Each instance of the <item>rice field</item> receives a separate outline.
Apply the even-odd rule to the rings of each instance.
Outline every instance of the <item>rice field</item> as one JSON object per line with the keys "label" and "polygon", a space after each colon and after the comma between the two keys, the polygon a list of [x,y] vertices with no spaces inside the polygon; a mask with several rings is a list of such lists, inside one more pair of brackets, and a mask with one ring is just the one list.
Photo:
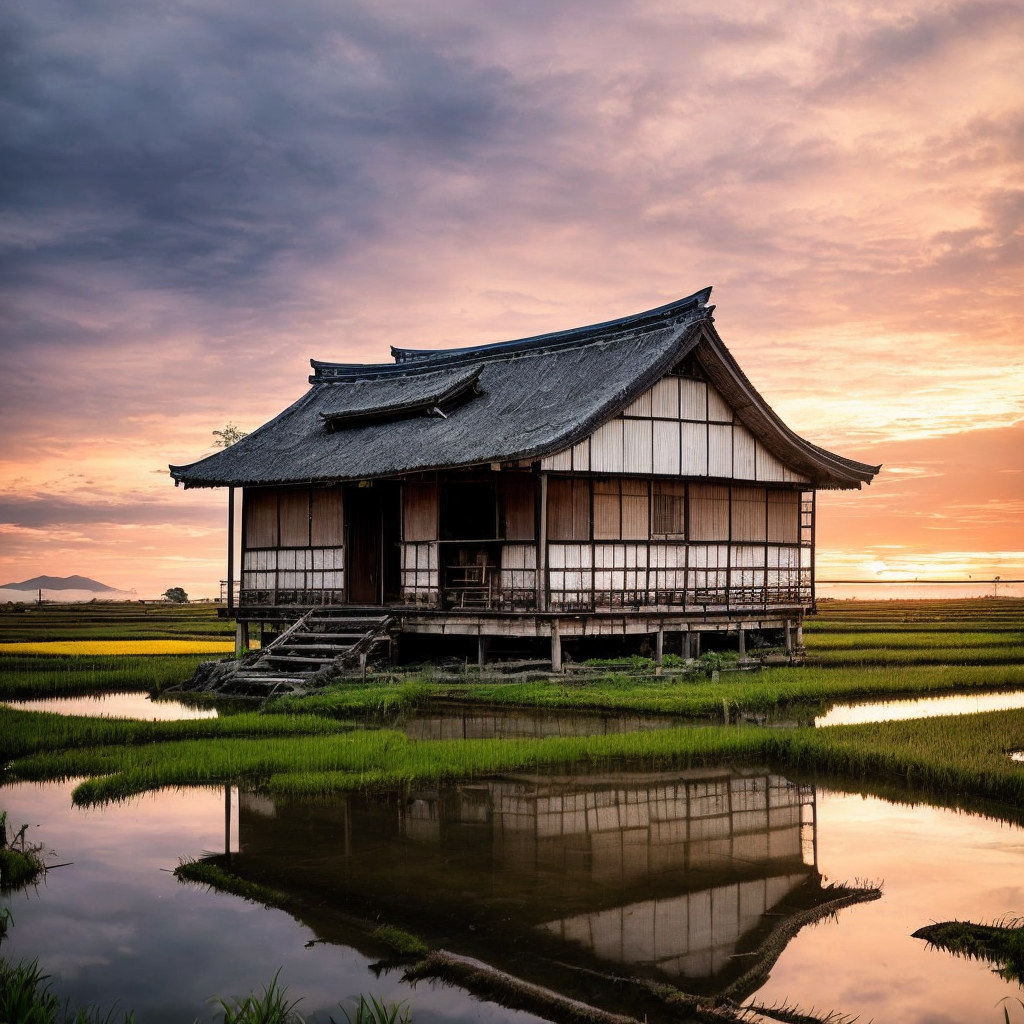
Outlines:
{"label": "rice field", "polygon": [[160,655],[188,655],[192,654],[215,655],[231,654],[234,650],[234,641],[181,639],[177,640],[86,640],[40,641],[0,643],[0,656],[16,654],[63,655],[71,656],[98,655],[149,656]]}
{"label": "rice field", "polygon": [[61,605],[57,604],[0,606],[0,643],[66,640],[117,639],[232,639],[235,625],[230,620],[219,618],[217,606],[210,604],[194,604],[177,606],[168,604],[144,604],[137,602],[97,602],[93,603]]}

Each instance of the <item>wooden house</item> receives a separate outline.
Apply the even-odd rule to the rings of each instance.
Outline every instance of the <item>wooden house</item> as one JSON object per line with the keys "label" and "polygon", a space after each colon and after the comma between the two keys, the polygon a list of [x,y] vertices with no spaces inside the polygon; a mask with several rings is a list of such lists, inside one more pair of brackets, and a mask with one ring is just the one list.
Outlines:
{"label": "wooden house", "polygon": [[606,323],[511,342],[444,350],[392,349],[393,363],[368,365],[313,361],[309,389],[297,402],[241,441],[192,465],[170,467],[176,484],[229,488],[229,578],[234,576],[234,489],[242,488],[240,597],[231,612],[241,623],[284,624],[315,606],[388,612],[398,635],[477,636],[482,659],[489,637],[550,638],[553,663],[560,667],[562,639],[653,633],[659,657],[667,635],[676,653],[696,654],[700,634],[710,630],[737,633],[742,652],[745,630],[782,628],[791,649],[804,614],[814,606],[814,493],[821,488],[858,488],[879,470],[825,451],[791,432],[752,386],[715,330],[709,288],[679,301]]}

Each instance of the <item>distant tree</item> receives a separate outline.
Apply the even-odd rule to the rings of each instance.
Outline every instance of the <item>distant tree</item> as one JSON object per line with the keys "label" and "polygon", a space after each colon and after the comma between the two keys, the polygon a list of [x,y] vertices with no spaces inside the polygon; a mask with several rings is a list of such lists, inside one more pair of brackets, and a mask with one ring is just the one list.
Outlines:
{"label": "distant tree", "polygon": [[248,432],[242,430],[229,421],[223,430],[213,430],[212,432],[215,437],[214,446],[221,448],[225,448],[229,447],[248,435]]}
{"label": "distant tree", "polygon": [[165,591],[163,595],[167,600],[173,603],[188,603],[188,596],[182,587],[172,587]]}

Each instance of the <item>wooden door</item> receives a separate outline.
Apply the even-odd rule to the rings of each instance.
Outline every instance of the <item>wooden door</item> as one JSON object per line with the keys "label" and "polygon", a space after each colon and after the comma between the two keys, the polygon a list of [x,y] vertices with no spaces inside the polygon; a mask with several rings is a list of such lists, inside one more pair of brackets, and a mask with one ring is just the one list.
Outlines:
{"label": "wooden door", "polygon": [[344,502],[346,515],[348,519],[348,546],[347,591],[348,603],[359,605],[376,605],[382,603],[381,583],[382,547],[382,516],[379,496],[377,487],[353,487],[346,493]]}

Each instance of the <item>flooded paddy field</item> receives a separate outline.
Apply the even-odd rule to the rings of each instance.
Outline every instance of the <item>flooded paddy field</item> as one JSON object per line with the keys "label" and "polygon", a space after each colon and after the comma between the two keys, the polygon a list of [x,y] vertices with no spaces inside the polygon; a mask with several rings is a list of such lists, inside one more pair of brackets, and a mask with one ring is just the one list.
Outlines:
{"label": "flooded paddy field", "polygon": [[[815,667],[655,678],[652,665],[604,678],[516,682],[398,678],[358,680],[306,698],[221,708],[149,697],[190,674],[196,656],[0,655],[0,697],[12,710],[0,709],[0,753],[9,760],[0,806],[50,849],[55,867],[36,887],[2,895],[14,918],[0,953],[9,962],[39,957],[62,1001],[134,1010],[139,1023],[222,1019],[211,997],[258,994],[277,972],[306,1021],[341,1021],[360,993],[409,1003],[415,1021],[581,1020],[564,1000],[635,1021],[691,1021],[717,998],[730,1013],[784,1006],[889,1021],[1024,1021],[1024,986],[998,964],[954,956],[911,935],[936,920],[992,923],[1024,912],[1024,679],[1024,666],[1014,661],[1024,602],[828,602],[807,632],[807,647],[837,661]],[[416,983],[403,979],[426,949],[483,963],[474,979],[436,966]],[[179,862],[198,860],[220,872],[219,890],[175,877]]]}
{"label": "flooded paddy field", "polygon": [[[637,1019],[686,1019],[644,990],[613,980],[627,976],[709,995],[729,989],[736,1001],[836,1009],[880,1021],[1002,1021],[999,999],[1021,995],[1020,984],[1000,978],[986,963],[954,957],[910,935],[933,920],[991,921],[1024,904],[1024,829],[995,818],[838,792],[762,768],[532,774],[307,802],[213,789],[150,793],[122,804],[86,809],[71,806],[69,783],[17,784],[2,791],[13,820],[33,820],[62,863],[37,888],[5,898],[16,919],[3,948],[8,959],[39,956],[63,1000],[134,1008],[139,1021],[213,1020],[210,996],[258,990],[278,970],[307,1020],[341,1019],[338,1005],[363,992],[410,1003],[415,1021],[533,1019],[439,982],[405,983],[388,950],[371,932],[381,924],[403,929],[435,947],[474,957],[534,984]],[[172,872],[181,859],[223,852],[228,845],[232,873],[285,895],[286,909],[273,909],[177,880]],[[829,912],[833,883],[859,884],[881,884],[882,897]],[[746,978],[756,964],[770,976]],[[775,957],[777,934],[788,937]]]}

